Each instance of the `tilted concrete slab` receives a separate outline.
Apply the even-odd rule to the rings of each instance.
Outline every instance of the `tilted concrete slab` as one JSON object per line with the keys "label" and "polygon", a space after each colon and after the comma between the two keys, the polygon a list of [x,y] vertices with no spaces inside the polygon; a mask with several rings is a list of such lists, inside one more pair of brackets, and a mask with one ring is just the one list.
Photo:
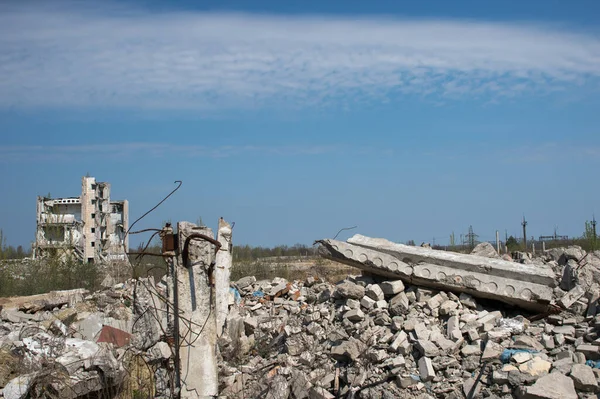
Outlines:
{"label": "tilted concrete slab", "polygon": [[356,246],[342,241],[330,240],[322,240],[319,249],[319,254],[324,257],[379,275],[395,278],[405,278],[409,279],[412,276],[413,270],[411,266],[388,254],[366,248]]}
{"label": "tilted concrete slab", "polygon": [[357,234],[347,240],[349,243],[387,253],[410,264],[423,262],[451,267],[455,267],[470,271],[481,273],[487,273],[497,276],[516,279],[554,287],[556,283],[553,270],[549,266],[532,264],[522,264],[499,259],[495,259],[479,256],[405,245],[394,243],[385,239],[368,237]]}
{"label": "tilted concrete slab", "polygon": [[[394,277],[413,284],[457,292],[465,292],[477,297],[493,299],[534,311],[545,311],[552,298],[554,278],[550,281],[547,267],[526,265],[471,255],[463,255],[430,249],[411,247],[392,243],[386,240],[377,240],[380,247],[385,247],[387,251],[335,240],[321,240],[319,250],[321,256],[362,269],[371,273],[387,277]],[[351,240],[361,237],[360,242],[372,244],[365,236],[355,236]],[[540,268],[540,278],[536,278],[534,271]],[[388,249],[396,245],[402,246],[393,250]],[[523,275],[518,273],[522,269]]]}

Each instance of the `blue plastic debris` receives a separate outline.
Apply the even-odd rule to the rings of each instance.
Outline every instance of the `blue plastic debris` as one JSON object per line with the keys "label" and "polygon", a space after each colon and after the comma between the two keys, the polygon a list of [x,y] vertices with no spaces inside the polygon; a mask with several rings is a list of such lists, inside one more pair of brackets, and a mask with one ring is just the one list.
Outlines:
{"label": "blue plastic debris", "polygon": [[513,355],[517,353],[537,353],[538,351],[531,349],[504,349],[504,350],[500,356],[500,360],[504,363],[508,363]]}
{"label": "blue plastic debris", "polygon": [[236,288],[232,287],[230,287],[229,291],[231,296],[233,296],[235,304],[237,305],[238,304],[241,302],[241,296],[239,292]]}
{"label": "blue plastic debris", "polygon": [[259,290],[255,291],[252,294],[253,297],[261,297],[261,298],[265,296],[264,292],[263,292]]}
{"label": "blue plastic debris", "polygon": [[600,369],[600,360],[596,361],[592,360],[587,360],[585,364],[593,368]]}

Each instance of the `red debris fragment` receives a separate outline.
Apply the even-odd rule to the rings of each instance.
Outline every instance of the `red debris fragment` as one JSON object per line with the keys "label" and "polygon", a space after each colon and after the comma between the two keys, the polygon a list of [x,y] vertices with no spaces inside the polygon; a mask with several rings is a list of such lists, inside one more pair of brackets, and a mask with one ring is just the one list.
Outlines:
{"label": "red debris fragment", "polygon": [[131,338],[131,334],[119,329],[107,325],[103,326],[103,327],[97,340],[97,342],[106,342],[114,344],[117,347],[122,347],[129,344]]}

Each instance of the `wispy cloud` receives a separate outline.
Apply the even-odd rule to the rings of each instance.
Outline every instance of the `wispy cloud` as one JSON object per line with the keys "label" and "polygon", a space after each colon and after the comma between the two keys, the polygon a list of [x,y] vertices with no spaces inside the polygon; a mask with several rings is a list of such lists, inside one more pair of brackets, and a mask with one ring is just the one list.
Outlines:
{"label": "wispy cloud", "polygon": [[594,144],[585,145],[580,143],[558,142],[541,142],[538,144],[532,144],[517,146],[508,150],[503,150],[500,157],[505,163],[518,164],[551,163],[557,165],[562,163],[585,162],[596,162],[600,161],[600,147]]}
{"label": "wispy cloud", "polygon": [[176,145],[165,143],[132,142],[133,143],[48,146],[33,145],[29,146],[0,146],[0,162],[64,161],[71,161],[75,159],[88,159],[96,157],[103,159],[107,158],[124,160],[128,159],[137,160],[141,157],[152,157],[156,158],[171,157],[202,158],[226,158],[244,155],[254,155],[289,156],[329,154],[342,149],[340,147],[313,145],[263,146],[249,145],[212,147],[197,145]]}
{"label": "wispy cloud", "polygon": [[267,15],[189,12],[150,13],[122,6],[83,2],[55,3],[8,2],[0,5],[0,106],[25,107],[114,107],[196,109],[250,108],[278,104],[306,107],[330,104],[379,101],[398,93],[429,97],[436,101],[442,98],[471,98],[475,96],[491,99],[547,92],[598,83],[600,76],[600,40],[598,36],[546,25],[444,20],[402,20],[379,17],[365,18]]}

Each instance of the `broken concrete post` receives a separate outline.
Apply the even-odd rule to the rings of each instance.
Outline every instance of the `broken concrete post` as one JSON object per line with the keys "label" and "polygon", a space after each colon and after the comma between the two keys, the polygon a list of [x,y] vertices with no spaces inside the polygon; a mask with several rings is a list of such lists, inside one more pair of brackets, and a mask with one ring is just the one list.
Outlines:
{"label": "broken concrete post", "polygon": [[215,290],[217,329],[217,334],[220,338],[223,332],[223,328],[228,314],[228,305],[230,282],[230,278],[232,259],[232,230],[231,225],[222,218],[220,218],[217,239],[221,245],[216,255],[215,264]]}
{"label": "broken concrete post", "polygon": [[180,261],[176,262],[177,272],[179,319],[179,334],[181,338],[179,356],[181,367],[181,398],[200,398],[217,396],[218,390],[216,348],[217,341],[214,296],[212,283],[213,275],[213,261],[215,257],[215,245],[198,236],[214,237],[210,228],[204,227],[199,227],[192,223],[186,222],[178,222],[179,245],[182,249]]}
{"label": "broken concrete post", "polygon": [[547,266],[517,263],[473,255],[469,255],[398,244],[382,239],[375,239],[359,235],[355,235],[346,242],[331,240],[320,240],[319,253],[323,256],[382,276],[399,278],[413,284],[460,292],[465,292],[478,297],[494,299],[536,311],[545,311],[552,298],[553,289],[555,285],[554,274],[551,268]]}
{"label": "broken concrete post", "polygon": [[500,232],[496,231],[496,247],[498,255],[501,255],[500,250],[500,246],[499,233]]}

